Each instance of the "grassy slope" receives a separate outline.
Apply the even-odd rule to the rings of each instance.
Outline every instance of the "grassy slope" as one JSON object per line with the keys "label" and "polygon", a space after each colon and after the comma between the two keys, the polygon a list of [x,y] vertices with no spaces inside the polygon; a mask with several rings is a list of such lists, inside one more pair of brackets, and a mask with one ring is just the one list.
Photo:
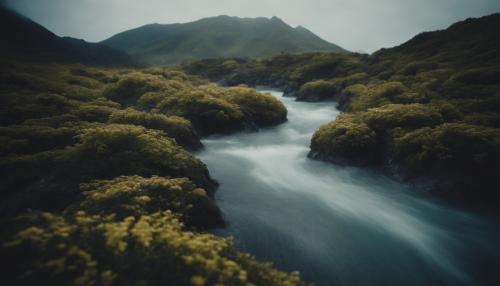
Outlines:
{"label": "grassy slope", "polygon": [[500,155],[500,13],[481,18],[465,20],[441,31],[422,33],[401,46],[381,50],[370,56],[357,54],[313,53],[297,55],[285,55],[257,60],[235,59],[204,60],[182,66],[186,72],[203,76],[230,85],[243,83],[254,84],[265,84],[284,88],[286,95],[296,96],[298,100],[314,101],[326,99],[336,99],[345,113],[336,120],[320,128],[314,135],[311,142],[311,155],[316,158],[346,164],[369,166],[382,166],[391,174],[407,180],[431,180],[434,191],[444,196],[465,201],[487,203],[493,205],[498,203],[499,196],[496,190]]}

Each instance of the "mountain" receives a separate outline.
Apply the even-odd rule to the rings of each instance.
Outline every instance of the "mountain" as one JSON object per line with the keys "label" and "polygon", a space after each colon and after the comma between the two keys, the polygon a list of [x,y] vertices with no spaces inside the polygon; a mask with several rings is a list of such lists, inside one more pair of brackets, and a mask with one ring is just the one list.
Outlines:
{"label": "mountain", "polygon": [[277,17],[269,18],[242,18],[226,16],[218,16],[182,24],[153,24],[147,25],[120,33],[100,43],[115,49],[123,50],[143,62],[150,65],[159,64],[179,63],[185,60],[225,57],[256,57],[277,55],[283,52],[290,53],[296,53],[310,51],[346,52],[343,48],[328,42],[301,26],[294,28],[290,26]]}
{"label": "mountain", "polygon": [[391,63],[399,68],[410,60],[415,61],[430,61],[439,62],[443,65],[450,65],[454,67],[476,66],[481,67],[487,65],[495,65],[494,61],[500,60],[500,12],[490,15],[477,18],[471,18],[455,23],[446,29],[420,33],[408,41],[398,46],[387,49],[382,49],[374,53],[372,58],[377,61],[389,61],[397,60]]}
{"label": "mountain", "polygon": [[4,57],[15,58],[19,58],[31,61],[42,62],[77,62],[85,64],[100,65],[129,65],[135,62],[125,53],[97,43],[88,43],[83,40],[66,37],[60,37],[35,22],[4,7],[0,7],[0,32],[2,36],[2,45],[0,45],[0,52]]}

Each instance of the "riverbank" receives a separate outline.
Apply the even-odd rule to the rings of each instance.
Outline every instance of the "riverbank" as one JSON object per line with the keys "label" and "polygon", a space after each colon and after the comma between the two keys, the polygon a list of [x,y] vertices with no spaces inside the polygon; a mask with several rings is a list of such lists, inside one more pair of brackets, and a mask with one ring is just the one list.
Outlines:
{"label": "riverbank", "polygon": [[494,269],[483,263],[487,261],[493,265],[498,261],[499,250],[494,245],[499,236],[494,225],[473,214],[449,207],[420,196],[408,186],[366,169],[330,164],[308,158],[310,136],[317,127],[339,115],[334,102],[311,103],[297,102],[292,98],[282,97],[282,92],[270,91],[288,108],[288,121],[280,126],[263,129],[256,133],[240,133],[227,136],[213,136],[203,140],[206,149],[195,155],[206,163],[212,175],[220,184],[215,198],[228,224],[226,228],[215,230],[216,235],[233,236],[237,245],[263,260],[274,261],[278,268],[284,270],[299,270],[304,280],[321,285],[491,285]]}

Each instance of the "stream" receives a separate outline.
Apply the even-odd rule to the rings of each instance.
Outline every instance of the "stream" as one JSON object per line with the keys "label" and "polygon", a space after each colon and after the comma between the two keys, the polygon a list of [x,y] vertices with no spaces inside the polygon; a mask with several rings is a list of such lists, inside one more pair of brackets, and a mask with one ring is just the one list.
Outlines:
{"label": "stream", "polygon": [[254,255],[260,260],[273,262],[278,269],[286,271],[299,270],[303,279],[316,285],[497,285],[500,274],[500,237],[497,225],[479,216],[446,206],[421,195],[410,187],[370,170],[336,165],[307,158],[311,136],[319,126],[332,120],[339,114],[334,102],[306,103],[282,96],[282,92],[267,90],[284,103],[288,110],[288,121],[276,127],[263,129],[258,132],[207,137],[203,142],[205,149],[196,155],[207,164],[212,177],[220,183],[215,198],[229,226],[213,231],[220,236],[232,236],[237,247]]}

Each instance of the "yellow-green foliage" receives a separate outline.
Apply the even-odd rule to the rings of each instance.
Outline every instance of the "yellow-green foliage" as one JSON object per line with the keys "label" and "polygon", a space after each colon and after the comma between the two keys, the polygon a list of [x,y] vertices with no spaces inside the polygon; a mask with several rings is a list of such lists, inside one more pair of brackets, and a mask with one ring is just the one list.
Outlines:
{"label": "yellow-green foliage", "polygon": [[266,126],[280,123],[286,120],[286,109],[280,101],[269,95],[259,93],[252,89],[241,87],[225,89],[212,85],[195,86],[174,80],[165,80],[160,91],[152,92],[147,92],[141,95],[137,102],[138,108],[168,115],[181,116],[191,121],[196,129],[203,134],[235,132],[242,129],[249,124],[255,124],[259,126]]}
{"label": "yellow-green foliage", "polygon": [[361,164],[374,163],[381,154],[386,143],[380,139],[388,133],[390,137],[393,129],[397,128],[399,133],[406,131],[410,131],[425,126],[434,126],[443,122],[442,116],[437,109],[426,105],[418,104],[389,104],[381,107],[368,109],[368,111],[344,114],[337,117],[336,120],[322,126],[315,132],[311,141],[311,150],[316,157],[339,162],[348,162],[356,164]]}
{"label": "yellow-green foliage", "polygon": [[344,88],[348,86],[364,82],[369,79],[369,75],[365,72],[357,72],[359,73],[355,73],[347,75],[348,76],[334,78],[332,81],[336,84],[337,90],[338,91],[340,91]]}
{"label": "yellow-green foliage", "polygon": [[415,75],[422,72],[430,70],[434,70],[438,68],[439,68],[439,64],[435,62],[431,61],[427,61],[423,60],[424,61],[414,61],[409,63],[404,66],[401,72],[402,74],[407,75]]}
{"label": "yellow-green foliage", "polygon": [[336,120],[322,126],[314,133],[311,142],[311,148],[313,155],[337,162],[342,162],[345,160],[351,161],[356,164],[362,164],[372,161],[376,155],[377,142],[376,137],[376,133],[364,122],[354,115],[345,114],[338,116]]}
{"label": "yellow-green foliage", "polygon": [[76,177],[83,181],[90,179],[111,178],[121,175],[131,175],[135,174],[146,175],[165,175],[186,176],[203,185],[207,183],[207,170],[205,165],[188,152],[177,145],[174,140],[167,137],[160,131],[156,131],[133,125],[107,124],[83,129],[77,137],[78,143],[65,149],[55,160],[60,166],[60,171],[67,177]]}
{"label": "yellow-green foliage", "polygon": [[336,83],[332,81],[322,80],[317,80],[308,82],[301,86],[300,91],[301,97],[308,98],[312,98],[318,100],[329,98],[333,98],[339,91]]}
{"label": "yellow-green foliage", "polygon": [[378,84],[369,85],[364,88],[359,84],[345,89],[344,93],[350,96],[350,103],[348,107],[349,111],[363,111],[369,108],[378,107],[391,103],[416,103],[426,100],[423,96],[414,91],[409,90],[405,85],[398,81],[391,81]]}
{"label": "yellow-green foliage", "polygon": [[0,127],[0,140],[3,142],[0,145],[0,154],[6,156],[16,154],[33,154],[39,152],[62,148],[75,142],[73,138],[77,133],[77,129],[66,126],[56,128],[43,125],[31,125],[25,124],[23,125],[15,125],[8,127]]}
{"label": "yellow-green foliage", "polygon": [[[238,131],[248,126],[276,124],[286,119],[286,111],[281,103],[270,96],[258,93],[248,89],[236,89],[231,92],[215,85],[198,86],[207,81],[167,68],[157,68],[141,70],[96,68],[79,65],[37,65],[8,61],[0,71],[0,99],[4,104],[0,105],[0,153],[5,158],[0,158],[0,178],[5,188],[24,197],[30,197],[30,207],[35,207],[37,201],[32,195],[39,194],[48,201],[51,193],[66,186],[64,192],[77,194],[78,190],[71,189],[83,180],[135,174],[155,175],[187,176],[209,189],[214,187],[208,176],[205,166],[176,144],[192,149],[202,147],[197,133],[207,134]],[[146,128],[124,127],[113,123],[140,125]],[[16,203],[4,202],[8,206],[18,205],[27,200],[16,199]],[[47,191],[47,195],[32,188],[32,184]],[[133,105],[134,109],[123,109],[123,105]],[[25,187],[32,194],[22,194]],[[156,129],[165,133],[154,132],[146,129]]]}
{"label": "yellow-green foliage", "polygon": [[[263,125],[281,122],[286,116],[286,109],[273,97],[242,88],[231,91],[212,85],[207,86],[205,80],[166,68],[139,70],[93,68],[80,65],[33,65],[7,61],[0,70],[0,188],[1,192],[0,215],[5,218],[1,233],[0,262],[8,266],[2,280],[5,285],[230,285],[301,285],[298,275],[279,272],[247,255],[233,249],[230,240],[184,230],[183,225],[198,231],[224,224],[219,210],[212,199],[216,184],[210,177],[205,165],[175,142],[194,148],[200,145],[194,126],[207,133],[237,131],[252,123]],[[15,217],[29,209],[54,211],[63,215],[33,212],[29,215]]]}
{"label": "yellow-green foliage", "polygon": [[234,250],[231,240],[217,237],[210,234],[200,234],[184,230],[177,217],[169,211],[116,219],[113,215],[107,216],[91,215],[80,211],[66,218],[48,213],[34,214],[10,223],[12,228],[18,229],[1,243],[1,258],[5,273],[10,273],[3,281],[10,285],[50,285],[193,285],[303,285],[297,273],[288,274],[274,270],[270,264],[256,262],[253,257]]}
{"label": "yellow-green foliage", "polygon": [[[397,157],[404,162],[405,166],[413,170],[420,172],[430,172],[434,168],[443,168],[449,171],[456,170],[467,170],[470,179],[481,172],[485,175],[494,173],[496,165],[500,157],[500,130],[491,128],[459,123],[446,123],[433,128],[427,127],[413,131],[395,139],[395,152]],[[486,184],[490,182],[485,181]]]}
{"label": "yellow-green foliage", "polygon": [[500,128],[500,113],[490,112],[483,112],[481,113],[473,113],[469,114],[464,117],[464,122],[471,124],[485,126],[491,127]]}
{"label": "yellow-green foliage", "polygon": [[125,106],[134,105],[140,97],[144,94],[148,92],[161,91],[164,85],[160,77],[137,72],[135,72],[126,75],[118,81],[108,86],[104,91],[104,96],[109,99],[120,103]]}
{"label": "yellow-green foliage", "polygon": [[198,187],[187,178],[167,178],[155,176],[148,178],[137,176],[124,176],[109,180],[93,181],[80,186],[85,196],[84,200],[69,209],[73,212],[82,210],[89,214],[112,215],[120,219],[130,216],[137,217],[163,211],[168,209],[179,215],[181,219],[187,226],[201,228],[219,226],[223,224],[222,217],[213,200],[209,198],[207,192],[203,189]]}
{"label": "yellow-green foliage", "polygon": [[282,122],[286,120],[287,111],[283,103],[270,94],[268,93],[260,93],[253,89],[241,86],[227,89],[227,100],[232,103],[236,104],[240,107],[242,111],[248,115],[260,126],[273,125]]}
{"label": "yellow-green foliage", "polygon": [[[92,68],[80,65],[33,65],[7,61],[0,70],[0,185],[1,189],[0,216],[12,218],[2,221],[0,261],[5,266],[2,279],[5,285],[247,285],[302,285],[297,273],[288,274],[274,270],[270,264],[257,262],[253,257],[235,250],[230,240],[188,231],[182,225],[197,231],[224,225],[221,214],[212,198],[215,187],[204,164],[176,143],[195,148],[200,144],[194,128],[201,126],[206,133],[236,131],[253,122],[259,125],[274,124],[286,119],[285,107],[271,96],[258,93],[248,88],[239,88],[231,91],[212,85],[206,85],[207,81],[178,71],[163,68],[142,70]],[[59,214],[33,212],[15,217],[28,209],[58,211]]]}
{"label": "yellow-green foliage", "polygon": [[83,121],[96,122],[107,122],[110,116],[114,111],[118,110],[119,106],[111,106],[105,105],[100,102],[91,102],[87,103],[83,103],[79,105],[69,113],[74,115],[78,118]]}
{"label": "yellow-green foliage", "polygon": [[22,91],[0,91],[0,114],[2,115],[0,118],[0,124],[5,125],[16,124],[30,118],[39,118],[63,114],[68,112],[72,109],[73,105],[66,97],[57,94],[49,93],[33,93],[21,90]]}
{"label": "yellow-green foliage", "polygon": [[337,75],[344,75],[351,71],[356,70],[360,64],[360,61],[358,57],[347,54],[335,53],[320,53],[316,54],[311,54],[312,56],[309,60],[291,71],[290,78],[295,81],[303,83],[314,79],[323,78],[331,78]]}
{"label": "yellow-green foliage", "polygon": [[[341,95],[343,90],[348,86],[352,86],[351,89],[354,93],[359,86],[361,86],[359,82],[365,82],[368,77],[368,74],[361,72],[342,77],[337,77],[332,79],[326,80],[321,79],[317,80],[310,81],[304,84],[300,87],[298,99],[301,100],[315,101],[329,99],[335,99]],[[343,94],[349,93],[350,91],[346,89]]]}
{"label": "yellow-green foliage", "polygon": [[197,148],[201,147],[201,143],[192,126],[190,121],[178,116],[168,116],[159,113],[143,112],[130,108],[127,109],[114,111],[109,118],[109,122],[114,123],[139,125],[150,129],[154,129],[164,131],[168,136],[173,138],[181,145],[188,148]]}
{"label": "yellow-green foliage", "polygon": [[400,127],[408,129],[414,129],[419,127],[436,125],[444,121],[438,110],[430,106],[421,104],[389,104],[381,107],[368,109],[366,112],[357,113],[356,115],[361,117],[364,122],[374,130],[381,132],[383,132],[396,127]]}
{"label": "yellow-green foliage", "polygon": [[192,89],[183,91],[175,96],[170,96],[166,97],[157,105],[157,109],[161,112],[170,115],[182,116],[190,120],[202,133],[207,134],[217,132],[229,132],[239,130],[243,128],[244,115],[239,106],[222,99],[209,94],[206,90]]}

